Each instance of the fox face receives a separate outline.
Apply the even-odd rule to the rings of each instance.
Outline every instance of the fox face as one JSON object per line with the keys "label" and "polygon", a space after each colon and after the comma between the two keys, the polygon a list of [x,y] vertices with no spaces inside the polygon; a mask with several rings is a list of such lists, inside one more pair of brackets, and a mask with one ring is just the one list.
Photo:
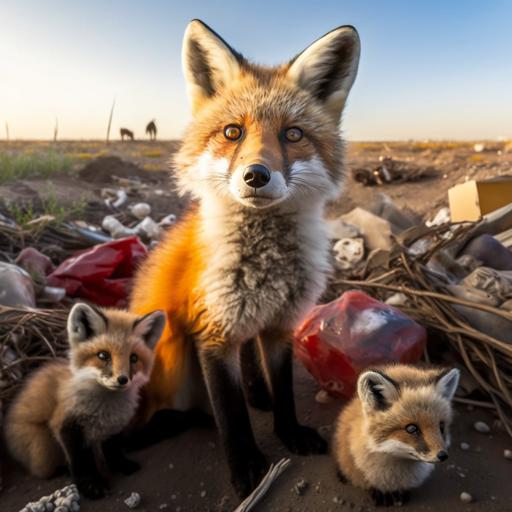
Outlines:
{"label": "fox face", "polygon": [[183,144],[175,159],[178,181],[182,191],[191,193],[196,199],[222,201],[248,208],[265,209],[281,204],[293,204],[316,199],[322,201],[339,195],[343,176],[343,145],[339,135],[339,120],[350,89],[356,77],[360,50],[359,39],[355,28],[347,26],[338,28],[318,40],[288,63],[272,69],[251,64],[202,22],[195,20],[187,27],[183,48],[184,73],[194,118],[183,139]]}
{"label": "fox face", "polygon": [[397,457],[430,463],[442,462],[448,458],[447,452],[450,442],[449,428],[452,420],[452,410],[451,401],[458,385],[460,371],[456,369],[441,373],[432,370],[424,371],[413,368],[405,381],[395,380],[382,371],[368,371],[363,373],[358,380],[358,394],[362,403],[367,425],[367,434],[373,451],[391,454]]}
{"label": "fox face", "polygon": [[98,384],[110,390],[121,391],[140,386],[147,382],[153,365],[153,348],[161,335],[165,322],[165,315],[160,310],[141,317],[119,310],[101,310],[83,303],[73,305],[68,318],[67,327],[70,349],[71,366],[74,376],[80,380]]}

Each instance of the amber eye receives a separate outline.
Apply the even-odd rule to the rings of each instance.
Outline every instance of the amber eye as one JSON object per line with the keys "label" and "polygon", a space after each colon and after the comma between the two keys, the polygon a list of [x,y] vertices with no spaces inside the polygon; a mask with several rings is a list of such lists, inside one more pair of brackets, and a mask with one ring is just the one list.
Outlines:
{"label": "amber eye", "polygon": [[110,354],[106,351],[101,351],[97,353],[97,357],[101,360],[103,361],[107,361],[110,360]]}
{"label": "amber eye", "polygon": [[292,127],[285,130],[285,137],[288,141],[293,143],[301,140],[303,136],[303,133],[301,129],[296,127]]}
{"label": "amber eye", "polygon": [[414,435],[419,433],[420,431],[419,427],[415,424],[408,424],[405,428],[405,429],[409,434]]}
{"label": "amber eye", "polygon": [[138,357],[137,354],[133,353],[130,356],[130,363],[134,364],[135,363],[138,361]]}
{"label": "amber eye", "polygon": [[241,138],[242,133],[242,129],[240,126],[233,124],[229,124],[231,125],[227,125],[224,129],[224,134],[227,139],[232,141],[236,141]]}

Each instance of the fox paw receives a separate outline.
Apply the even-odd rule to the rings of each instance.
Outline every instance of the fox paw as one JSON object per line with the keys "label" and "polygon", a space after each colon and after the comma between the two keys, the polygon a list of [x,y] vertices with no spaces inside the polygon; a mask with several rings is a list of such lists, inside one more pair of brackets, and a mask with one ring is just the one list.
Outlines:
{"label": "fox paw", "polygon": [[373,501],[376,506],[403,506],[409,499],[409,492],[405,491],[383,492],[373,488],[370,492]]}
{"label": "fox paw", "polygon": [[292,429],[285,432],[278,432],[277,435],[290,452],[300,455],[321,454],[327,453],[328,445],[326,441],[313,429],[309,427],[298,425]]}
{"label": "fox paw", "polygon": [[338,468],[336,473],[338,478],[341,483],[346,484],[348,483],[348,479],[347,478],[341,470],[341,469]]}
{"label": "fox paw", "polygon": [[231,470],[231,481],[236,492],[240,499],[245,499],[254,489],[258,485],[268,469],[268,464],[262,453],[258,451],[254,451],[253,453],[243,460],[238,461],[233,466]]}
{"label": "fox paw", "polygon": [[268,411],[272,410],[272,399],[265,382],[263,378],[261,379],[257,379],[247,384],[247,400],[250,406],[256,409],[264,411]]}
{"label": "fox paw", "polygon": [[117,465],[116,470],[122,474],[127,476],[133,474],[141,469],[141,465],[137,462],[130,459],[126,458],[120,461],[119,461]]}
{"label": "fox paw", "polygon": [[104,482],[101,478],[97,477],[83,477],[78,479],[77,479],[75,483],[80,494],[91,500],[95,500],[103,498],[106,494],[107,488],[106,482]]}

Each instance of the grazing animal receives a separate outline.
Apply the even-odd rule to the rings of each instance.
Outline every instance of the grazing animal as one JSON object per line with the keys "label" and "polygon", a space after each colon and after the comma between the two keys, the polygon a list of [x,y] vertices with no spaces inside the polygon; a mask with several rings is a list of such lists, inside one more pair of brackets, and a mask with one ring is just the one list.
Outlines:
{"label": "grazing animal", "polygon": [[146,134],[150,136],[150,140],[156,140],[157,132],[157,128],[155,122],[155,120],[152,120],[147,124],[146,129]]}
{"label": "grazing animal", "polygon": [[367,371],[361,374],[358,380],[357,395],[342,412],[338,419],[334,436],[333,453],[338,465],[340,477],[359,487],[369,490],[376,505],[400,505],[406,501],[410,490],[421,485],[434,469],[434,464],[446,460],[450,439],[449,429],[453,414],[451,402],[457,387],[460,373],[458,369],[444,371],[437,369],[423,369],[407,365],[395,365]]}
{"label": "grazing animal", "polygon": [[274,409],[274,431],[291,452],[302,454],[325,453],[328,445],[313,429],[298,424],[292,388],[292,332],[302,317],[314,305],[323,292],[330,269],[329,243],[323,216],[325,202],[339,195],[343,180],[343,146],[339,130],[340,117],[357,72],[360,47],[357,31],[351,26],[340,27],[323,36],[289,62],[273,69],[251,64],[201,21],[191,21],[184,36],[183,63],[193,118],[174,161],[180,190],[198,200],[155,248],[136,276],[130,308],[139,315],[157,308],[166,311],[168,321],[156,350],[156,360],[149,384],[144,388],[138,419],[144,425],[160,409],[211,407],[226,453],[232,481],[238,494],[245,497],[256,485],[269,467],[253,436],[240,377],[240,368],[246,385],[249,404]]}
{"label": "grazing animal", "polygon": [[79,491],[89,498],[95,499],[103,496],[107,486],[104,473],[105,462],[110,470],[129,474],[138,469],[138,464],[126,458],[116,436],[127,426],[134,416],[141,386],[148,380],[154,359],[152,348],[160,336],[165,322],[163,313],[157,311],[141,317],[119,310],[97,309],[82,302],[73,306],[68,318],[67,328],[70,347],[69,359],[57,359],[45,365],[31,376],[9,410],[5,422],[5,431],[7,446],[11,454],[32,474],[41,478],[50,478],[60,466],[67,464]]}
{"label": "grazing animal", "polygon": [[134,135],[133,131],[130,130],[125,128],[121,128],[120,131],[121,140],[125,141],[125,137],[128,139],[133,141],[134,139]]}

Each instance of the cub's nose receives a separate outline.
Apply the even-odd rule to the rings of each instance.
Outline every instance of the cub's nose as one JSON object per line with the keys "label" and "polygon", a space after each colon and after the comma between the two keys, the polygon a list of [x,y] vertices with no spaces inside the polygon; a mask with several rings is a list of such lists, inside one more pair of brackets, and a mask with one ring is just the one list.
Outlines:
{"label": "cub's nose", "polygon": [[448,459],[448,453],[445,451],[441,451],[437,453],[437,456],[438,460],[442,462]]}
{"label": "cub's nose", "polygon": [[127,384],[129,379],[128,378],[126,375],[119,375],[117,379],[118,383],[123,386]]}
{"label": "cub's nose", "polygon": [[266,185],[270,181],[271,177],[269,170],[264,166],[260,164],[254,164],[247,167],[244,172],[243,177],[246,184],[254,188],[260,188]]}

